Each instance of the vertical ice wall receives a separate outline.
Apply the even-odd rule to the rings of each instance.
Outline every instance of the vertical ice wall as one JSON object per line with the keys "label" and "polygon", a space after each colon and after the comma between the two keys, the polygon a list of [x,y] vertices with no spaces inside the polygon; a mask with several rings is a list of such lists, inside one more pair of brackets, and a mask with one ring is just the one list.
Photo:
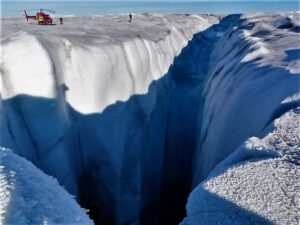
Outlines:
{"label": "vertical ice wall", "polygon": [[198,143],[197,170],[195,176],[195,184],[204,179],[217,164],[224,159],[249,137],[262,135],[265,128],[277,118],[289,110],[299,105],[299,94],[300,84],[298,58],[290,54],[299,48],[299,35],[296,29],[297,25],[297,15],[293,14],[269,17],[257,14],[243,17],[234,24],[216,46],[211,56],[210,68],[203,91],[204,103],[202,118],[201,135]]}
{"label": "vertical ice wall", "polygon": [[201,119],[201,129],[198,141],[196,161],[196,169],[194,175],[194,189],[189,197],[187,208],[187,216],[181,225],[234,224],[239,225],[252,224],[299,224],[299,216],[300,158],[299,106],[300,86],[299,53],[299,14],[267,15],[260,14],[243,16],[235,22],[216,46],[211,56],[210,68],[203,91],[204,104]]}
{"label": "vertical ice wall", "polygon": [[[195,32],[207,28],[211,23],[204,18],[199,17],[192,19],[198,21],[182,31],[180,26],[168,25],[168,34],[162,38],[154,41],[147,39],[133,39],[100,43],[96,36],[89,36],[84,40],[76,35],[50,35],[33,31],[15,33],[3,40],[1,76],[1,133],[0,144],[13,149],[18,154],[25,157],[47,173],[56,177],[69,192],[76,195],[83,206],[90,209],[93,217],[98,223],[111,224],[120,224],[133,223],[142,220],[145,224],[158,222],[160,209],[162,186],[168,187],[169,181],[163,181],[168,185],[160,184],[167,176],[162,173],[171,169],[173,165],[165,167],[165,162],[175,157],[165,156],[165,144],[171,141],[173,129],[168,131],[168,124],[176,119],[176,108],[171,107],[175,115],[168,120],[170,100],[176,102],[176,96],[171,97],[171,90],[175,83],[167,77],[163,78],[174,58]],[[215,23],[219,19],[213,18],[211,22]],[[181,125],[174,124],[179,130]],[[178,130],[177,137],[182,134]],[[178,102],[176,107],[181,107]]]}

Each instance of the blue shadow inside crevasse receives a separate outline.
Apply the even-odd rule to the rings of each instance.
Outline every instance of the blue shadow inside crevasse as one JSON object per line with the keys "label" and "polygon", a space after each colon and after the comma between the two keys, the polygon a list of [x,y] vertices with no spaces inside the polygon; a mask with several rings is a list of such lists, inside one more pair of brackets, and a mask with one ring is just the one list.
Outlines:
{"label": "blue shadow inside crevasse", "polygon": [[287,58],[286,56],[285,61],[290,62],[296,60],[300,60],[300,49],[292,49],[290,50],[285,51],[286,55],[287,53]]}
{"label": "blue shadow inside crevasse", "polygon": [[[144,225],[177,224],[185,217],[185,207],[188,196],[192,188],[192,180],[196,155],[196,133],[199,126],[198,119],[201,114],[203,103],[201,88],[208,68],[208,57],[218,39],[213,36],[214,32],[226,31],[233,22],[239,19],[240,15],[227,16],[217,25],[213,26],[202,32],[195,34],[193,38],[174,61],[167,74],[160,79],[152,82],[146,94],[142,95],[135,95],[125,102],[118,102],[107,107],[102,113],[84,114],[77,111],[62,98],[50,99],[25,95],[21,95],[2,101],[5,114],[5,125],[9,138],[2,141],[1,145],[12,148],[15,152],[31,161],[42,170],[58,179],[61,185],[65,186],[69,192],[76,195],[78,200],[82,206],[90,210],[89,214],[96,224],[108,225],[113,224],[140,224]],[[262,222],[265,220],[259,216],[233,205],[233,211],[253,220]],[[64,97],[69,88],[63,85],[58,88],[58,95]],[[223,199],[219,199],[220,205],[233,204]],[[261,71],[267,71],[271,67],[260,67]],[[195,44],[200,44],[200,48],[194,48]],[[248,62],[243,65],[247,66],[254,62]],[[285,70],[281,69],[284,75]]]}
{"label": "blue shadow inside crevasse", "polygon": [[[12,148],[20,155],[25,157],[45,172],[57,178],[61,184],[67,188],[69,192],[76,195],[82,206],[91,210],[90,214],[97,224],[129,224],[140,221],[141,224],[178,224],[185,215],[185,203],[191,188],[194,147],[195,120],[201,101],[189,93],[197,86],[202,83],[208,67],[207,57],[217,39],[212,38],[212,34],[217,30],[228,28],[230,23],[224,19],[225,28],[217,25],[195,35],[193,39],[175,60],[168,73],[157,81],[153,81],[145,95],[135,95],[125,102],[118,102],[108,107],[101,113],[85,115],[78,112],[63,100],[68,88],[65,84],[57,88],[58,99],[50,99],[21,95],[2,102],[7,113],[6,126],[12,140],[2,145]],[[202,45],[202,48],[191,48],[192,43]],[[201,64],[194,63],[190,60],[201,60]],[[240,17],[231,16],[229,22]],[[187,68],[187,64],[196,66]],[[206,41],[206,46],[201,42]]]}
{"label": "blue shadow inside crevasse", "polygon": [[[118,206],[117,197],[123,197],[116,194],[122,190],[123,194],[136,196],[136,201],[127,201],[120,210],[125,214],[138,212],[129,212],[138,204],[142,211],[140,215],[136,215],[140,220],[140,224],[176,224],[169,222],[165,223],[169,218],[171,222],[174,218],[155,215],[160,212],[157,207],[162,203],[161,212],[178,212],[179,204],[185,205],[187,198],[181,200],[177,194],[186,189],[186,198],[189,192],[187,185],[187,181],[182,178],[185,176],[175,173],[178,177],[175,184],[169,186],[169,196],[178,197],[171,200],[173,205],[169,205],[161,199],[169,200],[162,194],[162,187],[166,192],[167,184],[163,187],[159,183],[161,179],[164,166],[162,158],[164,153],[155,148],[160,142],[160,137],[152,136],[152,145],[149,149],[137,140],[140,132],[147,132],[148,129],[141,128],[135,132],[127,131],[128,139],[124,143],[124,152],[120,158],[122,166],[122,176],[118,176],[113,164],[104,154],[108,151],[113,151],[115,145],[110,141],[111,149],[105,149],[105,144],[101,144],[104,139],[97,139],[96,130],[106,126],[108,121],[112,119],[110,109],[102,114],[82,115],[68,105],[69,118],[77,121],[65,130],[64,139],[57,137],[59,140],[47,150],[40,147],[37,140],[45,133],[51,132],[55,126],[60,126],[57,122],[58,118],[49,118],[43,109],[48,108],[48,114],[50,110],[48,106],[55,106],[58,102],[49,99],[26,96],[18,96],[5,102],[6,107],[19,107],[23,104],[42,112],[48,120],[40,123],[41,129],[32,137],[33,128],[27,127],[28,135],[37,149],[41,152],[45,150],[46,158],[61,142],[67,147],[60,151],[68,151],[63,153],[58,152],[51,165],[44,165],[42,157],[38,165],[49,174],[57,177],[57,173],[66,173],[58,169],[61,163],[67,163],[71,165],[69,169],[80,172],[76,178],[79,191],[77,198],[82,206],[89,209],[91,218],[95,220],[96,224],[115,224],[116,215],[115,210]],[[208,192],[204,194],[204,200],[198,204],[208,204],[214,206],[214,210],[203,211],[203,218],[197,224],[229,224],[232,218],[236,219],[235,224],[272,224],[260,216],[255,214],[213,194]],[[8,224],[14,212],[9,210],[10,206],[8,206],[6,219],[4,224]],[[124,119],[126,125],[135,124],[130,116]],[[33,151],[24,145],[22,149],[29,160],[32,153],[26,155],[26,151]],[[119,103],[113,106],[119,110],[124,109],[125,103]],[[17,143],[17,138],[11,129],[11,137]],[[185,165],[177,160],[176,164],[182,169]],[[160,120],[155,124],[150,124],[161,129]],[[134,164],[143,163],[140,171]],[[138,221],[127,220],[126,224],[133,224]],[[64,162],[61,156],[70,158],[68,162]],[[159,135],[159,130],[151,131]],[[64,185],[65,179],[59,182]],[[181,219],[185,216],[183,211]],[[81,158],[76,158],[77,153]],[[10,198],[14,197],[13,191]],[[107,133],[113,134],[106,129]],[[132,145],[137,148],[132,149]],[[139,128],[136,126],[133,130]],[[141,178],[141,184],[138,183]],[[205,208],[205,205],[200,207]]]}

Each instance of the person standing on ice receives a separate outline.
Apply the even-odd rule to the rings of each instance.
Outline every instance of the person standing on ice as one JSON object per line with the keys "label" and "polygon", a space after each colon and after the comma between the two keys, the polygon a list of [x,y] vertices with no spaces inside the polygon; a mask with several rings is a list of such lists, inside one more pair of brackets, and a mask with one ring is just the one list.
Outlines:
{"label": "person standing on ice", "polygon": [[129,17],[129,22],[133,21],[132,20],[132,14],[130,12]]}

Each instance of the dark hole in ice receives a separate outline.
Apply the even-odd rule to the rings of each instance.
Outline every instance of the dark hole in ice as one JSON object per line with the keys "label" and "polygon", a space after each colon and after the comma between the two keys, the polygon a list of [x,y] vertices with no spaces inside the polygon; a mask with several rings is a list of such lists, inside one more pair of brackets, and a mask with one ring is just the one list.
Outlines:
{"label": "dark hole in ice", "polygon": [[280,29],[289,29],[295,26],[293,25],[295,24],[293,24],[291,19],[289,18],[285,18],[285,19],[282,24],[277,27]]}
{"label": "dark hole in ice", "polygon": [[300,26],[295,26],[291,28],[290,31],[297,33],[300,33]]}

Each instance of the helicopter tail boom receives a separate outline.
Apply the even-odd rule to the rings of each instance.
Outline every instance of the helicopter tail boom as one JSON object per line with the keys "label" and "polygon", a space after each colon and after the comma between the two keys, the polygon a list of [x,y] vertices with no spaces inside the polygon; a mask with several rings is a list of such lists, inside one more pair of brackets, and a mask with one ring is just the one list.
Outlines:
{"label": "helicopter tail boom", "polygon": [[27,12],[26,11],[25,9],[24,11],[25,15],[24,15],[27,21],[29,20],[27,19],[32,19],[36,20],[36,16],[28,16]]}

